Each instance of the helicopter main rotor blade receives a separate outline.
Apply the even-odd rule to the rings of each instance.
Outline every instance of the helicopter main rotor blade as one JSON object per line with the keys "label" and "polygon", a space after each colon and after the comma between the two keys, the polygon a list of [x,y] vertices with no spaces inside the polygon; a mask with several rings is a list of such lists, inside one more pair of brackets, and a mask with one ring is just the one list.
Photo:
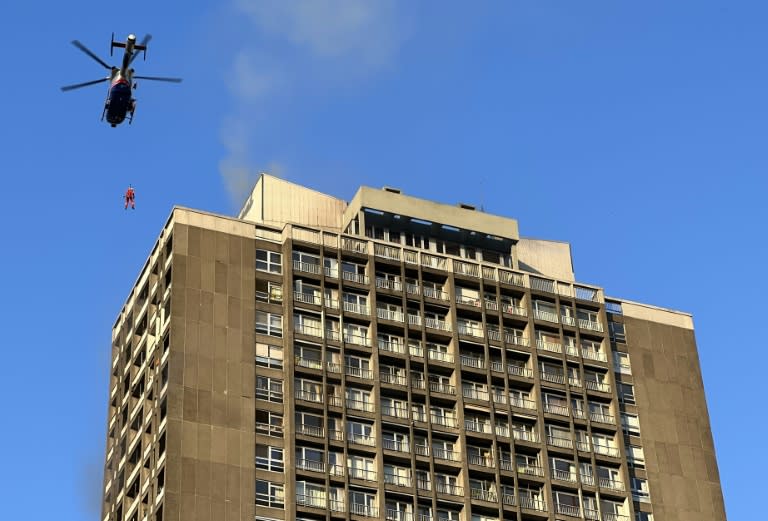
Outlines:
{"label": "helicopter main rotor blade", "polygon": [[[139,44],[138,45],[145,48],[148,43],[152,38],[152,34],[146,34]],[[139,53],[140,52],[146,52],[144,51],[135,51],[131,57],[129,61],[129,66],[135,60]]]}
{"label": "helicopter main rotor blade", "polygon": [[96,84],[108,81],[111,78],[107,77],[101,79],[65,86],[61,87],[61,90],[65,92],[68,91]]}
{"label": "helicopter main rotor blade", "polygon": [[164,77],[142,76],[133,75],[133,79],[139,79],[157,81],[170,82],[174,83],[178,83],[182,82],[182,78]]}
{"label": "helicopter main rotor blade", "polygon": [[105,68],[110,70],[113,68],[105,62],[89,49],[77,40],[73,40],[71,43],[80,50],[96,61],[100,64]]}

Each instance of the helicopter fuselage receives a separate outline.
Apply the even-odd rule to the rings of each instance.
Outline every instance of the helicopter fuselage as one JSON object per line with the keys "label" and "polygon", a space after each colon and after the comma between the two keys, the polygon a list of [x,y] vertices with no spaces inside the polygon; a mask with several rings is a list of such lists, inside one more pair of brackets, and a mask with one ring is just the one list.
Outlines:
{"label": "helicopter fuselage", "polygon": [[115,71],[114,77],[111,82],[104,108],[104,112],[103,116],[113,128],[124,121],[129,112],[132,118],[135,107],[135,101],[132,97],[132,87],[130,70],[129,69],[124,77],[121,71]]}

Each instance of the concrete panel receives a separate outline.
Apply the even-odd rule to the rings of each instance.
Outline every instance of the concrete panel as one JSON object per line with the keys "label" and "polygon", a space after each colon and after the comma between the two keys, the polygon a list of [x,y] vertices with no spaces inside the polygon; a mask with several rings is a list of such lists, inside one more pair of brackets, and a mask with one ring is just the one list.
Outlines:
{"label": "concrete panel", "polygon": [[569,243],[522,238],[516,246],[516,251],[519,268],[525,271],[550,277],[565,281],[575,281],[570,245]]}

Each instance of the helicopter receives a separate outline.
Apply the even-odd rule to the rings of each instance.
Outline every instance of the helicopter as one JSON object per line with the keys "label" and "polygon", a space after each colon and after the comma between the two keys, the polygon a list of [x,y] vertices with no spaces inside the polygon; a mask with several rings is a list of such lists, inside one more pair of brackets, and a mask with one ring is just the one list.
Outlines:
{"label": "helicopter", "polygon": [[110,57],[112,55],[114,48],[123,48],[124,52],[121,67],[110,66],[79,41],[75,39],[71,42],[74,46],[110,71],[109,76],[100,79],[61,87],[64,92],[109,81],[110,85],[101,118],[102,122],[106,116],[107,122],[114,128],[128,117],[131,125],[136,107],[136,101],[132,96],[132,89],[138,88],[134,80],[138,79],[178,83],[183,81],[179,78],[134,75],[134,70],[131,65],[139,53],[143,53],[145,60],[147,45],[153,36],[147,34],[140,43],[136,43],[136,37],[133,33],[128,35],[126,42],[115,41],[113,32],[110,49]]}

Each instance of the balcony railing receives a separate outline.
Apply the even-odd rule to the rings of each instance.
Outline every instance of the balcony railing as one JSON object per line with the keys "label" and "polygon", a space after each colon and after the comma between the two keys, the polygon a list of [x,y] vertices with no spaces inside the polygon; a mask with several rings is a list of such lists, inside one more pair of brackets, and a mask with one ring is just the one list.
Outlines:
{"label": "balcony railing", "polygon": [[481,306],[481,302],[480,298],[476,297],[472,297],[459,294],[457,294],[455,298],[457,304],[460,304],[479,308]]}
{"label": "balcony railing", "polygon": [[583,485],[594,486],[595,482],[594,477],[593,475],[589,475],[582,473],[580,473],[580,479]]}
{"label": "balcony railing", "polygon": [[494,300],[490,300],[486,299],[484,300],[485,304],[485,307],[487,311],[497,311],[499,306],[498,307],[498,303]]}
{"label": "balcony railing", "polygon": [[463,397],[465,398],[483,401],[489,401],[489,395],[488,391],[479,390],[469,387],[465,387],[462,389],[463,393]]}
{"label": "balcony railing", "polygon": [[348,376],[372,380],[374,374],[372,370],[347,365],[345,368],[345,374]]}
{"label": "balcony railing", "polygon": [[488,468],[495,468],[495,461],[493,457],[489,456],[485,456],[474,454],[469,454],[467,459],[469,464],[481,466]]}
{"label": "balcony railing", "polygon": [[342,397],[334,395],[331,395],[327,397],[327,402],[329,406],[336,407],[342,407],[344,401]]}
{"label": "balcony railing", "polygon": [[426,445],[421,445],[417,443],[417,444],[414,445],[414,451],[416,455],[423,456],[429,456],[430,452],[430,447]]}
{"label": "balcony railing", "polygon": [[447,259],[443,257],[440,257],[424,253],[421,253],[421,264],[422,266],[444,270],[446,269]]}
{"label": "balcony railing", "polygon": [[425,326],[429,328],[436,329],[444,331],[449,331],[451,330],[448,324],[445,320],[434,318],[426,317],[424,323],[425,321]]}
{"label": "balcony railing", "polygon": [[463,496],[463,487],[456,485],[439,482],[435,482],[435,488],[438,493],[451,495],[456,496]]}
{"label": "balcony railing", "polygon": [[342,513],[346,511],[345,506],[345,501],[331,500],[329,502],[329,509],[334,512],[338,512]]}
{"label": "balcony railing", "polygon": [[542,351],[557,353],[562,353],[562,346],[560,343],[550,342],[538,339],[537,342],[537,348]]}
{"label": "balcony railing", "polygon": [[399,311],[390,310],[381,308],[377,308],[377,317],[380,319],[400,322],[404,322],[404,316],[403,312]]}
{"label": "balcony railing", "polygon": [[376,243],[374,243],[374,255],[378,257],[395,260],[400,260],[400,248],[388,246]]}
{"label": "balcony railing", "polygon": [[520,287],[526,287],[525,280],[525,276],[521,274],[506,271],[502,270],[499,270],[499,280],[503,283]]}
{"label": "balcony railing", "polygon": [[488,434],[492,433],[491,426],[488,422],[479,422],[471,420],[465,420],[465,430],[473,432],[486,433]]}
{"label": "balcony railing", "polygon": [[420,290],[420,286],[417,284],[410,283],[406,283],[406,292],[413,295],[420,295],[421,291]]}
{"label": "balcony railing", "polygon": [[338,330],[329,329],[325,329],[325,336],[326,340],[339,341],[340,337],[340,334]]}
{"label": "balcony railing", "polygon": [[425,297],[449,302],[450,298],[449,294],[441,289],[437,289],[429,286],[422,287],[422,292]]}
{"label": "balcony railing", "polygon": [[571,326],[575,326],[576,322],[574,317],[565,315],[561,315],[560,318],[562,324],[564,325]]}
{"label": "balcony railing", "polygon": [[295,399],[317,403],[323,403],[323,392],[314,392],[310,391],[296,390],[295,393]]}
{"label": "balcony railing", "polygon": [[404,442],[398,441],[391,439],[383,438],[382,443],[383,449],[395,451],[405,453],[410,453],[410,450],[408,442]]}
{"label": "balcony railing", "polygon": [[376,481],[377,477],[377,473],[376,471],[355,467],[348,467],[349,478],[364,480],[367,481]]}
{"label": "balcony railing", "polygon": [[408,313],[408,322],[410,325],[417,326],[421,326],[422,323],[421,316],[417,314],[414,314]]}
{"label": "balcony railing", "polygon": [[427,480],[421,479],[417,479],[416,482],[417,489],[424,491],[430,491],[431,489],[431,482]]}
{"label": "balcony railing", "polygon": [[614,480],[606,478],[599,478],[599,487],[619,491],[624,491],[625,489],[624,483],[622,481]]}
{"label": "balcony railing", "polygon": [[558,323],[558,317],[557,313],[543,310],[538,310],[534,310],[534,319],[539,320],[546,321],[554,323]]}
{"label": "balcony railing", "polygon": [[564,438],[548,435],[547,438],[547,443],[550,445],[561,448],[566,448],[570,449],[573,448],[573,441],[570,439]]}
{"label": "balcony railing", "polygon": [[582,383],[580,379],[576,377],[569,376],[568,381],[569,385],[572,387],[582,387]]}
{"label": "balcony railing", "polygon": [[460,356],[461,365],[463,366],[475,368],[480,369],[485,369],[485,361],[483,358],[479,358],[465,355]]}
{"label": "balcony railing", "polygon": [[387,372],[380,372],[380,379],[381,383],[400,386],[407,387],[408,383],[407,377],[403,375],[398,375]]}
{"label": "balcony railing", "polygon": [[563,373],[548,371],[545,370],[540,372],[541,379],[553,383],[564,384],[565,380],[565,377]]}
{"label": "balcony railing", "polygon": [[367,446],[376,446],[376,440],[374,436],[352,433],[348,433],[347,437],[350,443]]}
{"label": "balcony railing", "polygon": [[387,289],[395,291],[402,291],[402,284],[399,280],[388,279],[380,277],[375,277],[375,284],[377,288]]}
{"label": "balcony railing", "polygon": [[[385,517],[385,521],[413,521],[413,514],[410,512],[400,510],[392,509],[386,509]],[[411,486],[410,485],[405,486]]]}
{"label": "balcony railing", "polygon": [[[629,521],[629,517],[625,515],[607,512],[602,512],[602,521]],[[645,501],[647,502],[650,500],[646,499]]]}
{"label": "balcony railing", "polygon": [[615,418],[613,415],[596,412],[590,412],[589,416],[591,421],[599,423],[608,424],[615,424]]}
{"label": "balcony railing", "polygon": [[577,439],[576,443],[576,447],[578,451],[585,452],[589,452],[592,450],[591,447],[591,443],[588,441],[578,441]]}
{"label": "balcony railing", "polygon": [[522,463],[518,462],[516,466],[516,471],[520,474],[532,476],[543,477],[544,475],[544,468],[540,466],[531,464]]}
{"label": "balcony railing", "polygon": [[393,485],[403,487],[411,487],[411,478],[407,476],[403,476],[395,474],[390,474],[384,473],[384,483],[389,485]]}
{"label": "balcony railing", "polygon": [[367,412],[374,412],[374,404],[368,401],[348,398],[346,400],[346,408],[350,409]]}
{"label": "balcony railing", "polygon": [[318,293],[312,293],[294,291],[294,300],[298,302],[315,305],[322,305],[322,296]]}
{"label": "balcony railing", "polygon": [[514,494],[508,493],[510,494],[504,493],[502,495],[502,501],[504,505],[515,506],[516,502]]}
{"label": "balcony railing", "polygon": [[516,306],[511,304],[503,304],[502,309],[503,312],[509,314],[524,317],[528,317],[528,312],[526,308],[520,306]]}
{"label": "balcony railing", "polygon": [[384,351],[405,354],[405,345],[401,342],[395,342],[378,339],[378,346],[379,350]]}
{"label": "balcony railing", "polygon": [[587,389],[600,392],[609,393],[611,389],[610,385],[606,383],[593,380],[585,379],[585,385]]}
{"label": "balcony railing", "polygon": [[343,441],[345,433],[341,430],[329,429],[328,436],[329,434],[329,439],[333,441]]}
{"label": "balcony railing", "polygon": [[341,236],[341,243],[342,249],[356,253],[367,254],[368,252],[368,243],[367,241]]}
{"label": "balcony railing", "polygon": [[342,367],[340,363],[332,361],[328,361],[326,364],[327,370],[329,373],[333,373],[340,374],[342,371]]}
{"label": "balcony railing", "polygon": [[602,362],[607,362],[607,358],[605,354],[601,351],[597,351],[592,349],[588,349],[582,348],[582,357],[585,359],[594,360]]}
{"label": "balcony railing", "polygon": [[405,419],[409,419],[409,409],[403,406],[399,407],[386,405],[382,404],[382,415],[398,418]]}
{"label": "balcony railing", "polygon": [[536,402],[532,400],[518,397],[516,396],[510,395],[509,400],[510,405],[515,407],[527,409],[532,410],[536,410]]}
{"label": "balcony railing", "polygon": [[576,474],[572,472],[551,468],[550,470],[552,474],[553,479],[570,482],[576,482]]}
{"label": "balcony railing", "polygon": [[520,506],[525,509],[539,511],[544,512],[547,510],[545,501],[540,499],[524,496],[519,497]]}
{"label": "balcony railing", "polygon": [[455,417],[449,416],[440,415],[432,413],[430,415],[431,423],[434,424],[454,428],[457,426],[457,421]]}
{"label": "balcony railing", "polygon": [[318,325],[303,324],[299,322],[294,322],[294,331],[297,333],[317,337],[323,337],[322,328]]}
{"label": "balcony railing", "polygon": [[569,505],[558,503],[556,503],[556,512],[567,516],[576,517],[580,517],[580,508],[577,506]]}
{"label": "balcony railing", "polygon": [[603,325],[599,322],[589,320],[585,319],[578,319],[578,324],[580,329],[582,329],[599,332],[603,332],[604,330]]}
{"label": "balcony railing", "polygon": [[411,386],[415,389],[422,389],[422,390],[426,388],[426,384],[422,374],[421,377],[417,378],[412,378],[411,381]]}
{"label": "balcony railing", "polygon": [[296,459],[296,465],[297,469],[310,471],[317,472],[325,472],[326,468],[326,465],[324,461],[320,461],[305,459]]}
{"label": "balcony railing", "polygon": [[526,430],[524,429],[512,428],[512,433],[515,440],[532,442],[537,443],[539,440],[538,434],[534,431]]}
{"label": "balcony railing", "polygon": [[456,391],[455,387],[452,385],[439,382],[432,381],[428,383],[431,392],[438,392],[448,394],[455,395]]}
{"label": "balcony railing", "polygon": [[350,503],[350,514],[366,517],[370,517],[374,518],[378,517],[378,508],[373,506],[365,505],[367,504]]}
{"label": "balcony railing", "polygon": [[470,488],[470,495],[471,499],[475,500],[479,500],[489,502],[498,502],[497,496],[495,492],[476,488]]}
{"label": "balcony railing", "polygon": [[369,337],[358,334],[344,332],[344,342],[347,343],[366,346],[370,346],[371,343]]}
{"label": "balcony railing", "polygon": [[297,424],[296,427],[297,434],[302,435],[321,438],[325,437],[325,431],[323,427],[309,425],[303,424]]}
{"label": "balcony railing", "polygon": [[543,409],[545,413],[553,414],[563,416],[567,416],[570,414],[568,406],[560,405],[559,404],[543,403]]}
{"label": "balcony railing", "polygon": [[471,264],[458,261],[454,260],[453,265],[454,273],[461,274],[473,277],[480,278],[480,273],[479,266],[475,264]]}
{"label": "balcony railing", "polygon": [[309,263],[297,261],[293,261],[293,267],[294,271],[298,271],[320,275],[321,271],[321,266],[318,264]]}
{"label": "balcony railing", "polygon": [[447,460],[448,461],[459,461],[459,454],[458,452],[437,447],[433,447],[432,452],[435,459]]}
{"label": "balcony railing", "polygon": [[299,367],[307,368],[311,369],[322,370],[323,366],[322,361],[318,359],[314,359],[306,358],[299,356],[295,356],[295,365]]}
{"label": "balcony railing", "polygon": [[454,363],[454,357],[452,354],[440,351],[430,349],[428,352],[428,356],[430,360],[443,361],[441,362]]}
{"label": "balcony railing", "polygon": [[370,306],[360,304],[353,302],[344,301],[343,308],[345,312],[349,312],[366,315],[370,314]]}
{"label": "balcony railing", "polygon": [[495,426],[495,432],[497,436],[502,437],[510,437],[510,431],[508,425],[498,423],[499,420],[497,418],[497,423]]}
{"label": "balcony railing", "polygon": [[327,502],[326,498],[321,496],[316,496],[296,493],[296,502],[298,506],[323,509],[326,508]]}
{"label": "balcony railing", "polygon": [[574,406],[572,408],[572,414],[574,418],[579,419],[585,419],[586,417],[584,409]]}
{"label": "balcony railing", "polygon": [[459,334],[467,336],[471,336],[473,337],[480,338],[484,337],[482,328],[469,326],[459,323],[457,326],[457,330]]}
{"label": "balcony railing", "polygon": [[528,347],[530,346],[530,342],[528,338],[510,333],[505,331],[505,341],[507,344]]}
{"label": "balcony railing", "polygon": [[326,277],[333,278],[338,278],[338,268],[324,267],[323,271]]}
{"label": "balcony railing", "polygon": [[507,372],[511,375],[520,376],[529,378],[532,377],[532,371],[524,366],[512,364],[507,364]]}
{"label": "balcony railing", "polygon": [[367,275],[353,272],[349,271],[342,270],[342,279],[360,284],[365,284],[366,286],[369,282],[369,279]]}
{"label": "balcony railing", "polygon": [[593,442],[593,449],[594,453],[611,457],[618,458],[619,456],[619,451],[617,448],[605,445],[595,444]]}

